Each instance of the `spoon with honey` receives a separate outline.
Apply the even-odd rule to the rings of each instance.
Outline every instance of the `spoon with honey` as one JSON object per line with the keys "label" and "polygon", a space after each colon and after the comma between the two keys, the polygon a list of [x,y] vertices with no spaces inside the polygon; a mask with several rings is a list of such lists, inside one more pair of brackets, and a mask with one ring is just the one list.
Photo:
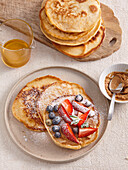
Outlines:
{"label": "spoon with honey", "polygon": [[110,105],[108,115],[108,120],[110,121],[112,118],[114,111],[115,100],[116,94],[121,92],[123,88],[123,87],[120,77],[116,75],[116,77],[115,75],[111,81],[110,80],[109,87],[110,91],[113,93]]}

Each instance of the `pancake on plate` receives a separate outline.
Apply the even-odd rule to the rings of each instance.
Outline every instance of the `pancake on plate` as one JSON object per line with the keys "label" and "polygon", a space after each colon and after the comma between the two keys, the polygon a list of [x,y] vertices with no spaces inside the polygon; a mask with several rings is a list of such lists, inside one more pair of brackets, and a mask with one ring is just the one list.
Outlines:
{"label": "pancake on plate", "polygon": [[94,37],[91,38],[87,43],[79,45],[80,46],[66,46],[54,43],[53,44],[57,50],[58,49],[61,52],[71,57],[76,58],[83,58],[87,57],[101,45],[103,41],[105,34],[105,30],[104,26],[101,26],[99,30]]}
{"label": "pancake on plate", "polygon": [[37,112],[37,108],[36,105],[38,98],[42,93],[45,89],[47,87],[51,84],[55,82],[57,82],[62,81],[58,78],[50,75],[46,75],[48,76],[45,76],[37,78],[30,82],[25,85],[18,94],[15,99],[12,106],[12,112],[15,118],[21,122],[28,128],[34,131],[44,131],[45,129],[45,127],[43,123],[43,120],[40,119]]}
{"label": "pancake on plate", "polygon": [[98,128],[100,124],[100,116],[96,109],[95,108],[93,103],[89,96],[85,93],[84,89],[79,85],[74,83],[64,81],[62,82],[58,82],[53,84],[44,90],[44,91],[38,100],[37,105],[38,109],[38,113],[40,117],[44,119],[44,124],[48,132],[52,139],[58,146],[71,149],[79,149],[88,145],[97,139],[98,135]]}

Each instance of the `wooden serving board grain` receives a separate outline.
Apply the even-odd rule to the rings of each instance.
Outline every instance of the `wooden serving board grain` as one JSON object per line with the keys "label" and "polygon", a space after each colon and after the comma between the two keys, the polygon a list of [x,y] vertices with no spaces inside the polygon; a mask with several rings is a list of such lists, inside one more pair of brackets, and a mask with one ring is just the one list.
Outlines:
{"label": "wooden serving board grain", "polygon": [[[48,46],[55,49],[51,42],[43,35],[40,29],[39,12],[41,7],[42,1],[43,0],[12,0],[0,0],[0,21],[2,22],[7,19],[17,18],[22,19],[24,20],[30,24],[34,32],[34,35],[35,39]],[[102,13],[102,17],[104,21],[104,24],[106,28],[106,36],[104,41],[100,48],[98,49],[88,57],[80,59],[76,59],[79,61],[88,61],[97,60],[108,56],[119,49],[121,44],[122,34],[122,33],[118,19],[115,17],[113,11],[107,6],[103,4],[101,4]]]}

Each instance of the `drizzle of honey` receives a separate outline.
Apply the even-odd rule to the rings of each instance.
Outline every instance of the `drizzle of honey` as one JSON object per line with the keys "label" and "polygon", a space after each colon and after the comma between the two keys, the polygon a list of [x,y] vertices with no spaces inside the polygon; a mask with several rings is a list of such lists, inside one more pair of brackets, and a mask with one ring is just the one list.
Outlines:
{"label": "drizzle of honey", "polygon": [[29,46],[25,41],[18,39],[12,39],[14,40],[10,40],[6,42],[1,50],[2,58],[3,61],[7,66],[12,67],[14,68],[23,66],[24,65],[28,62],[30,58],[31,50],[29,47]]}

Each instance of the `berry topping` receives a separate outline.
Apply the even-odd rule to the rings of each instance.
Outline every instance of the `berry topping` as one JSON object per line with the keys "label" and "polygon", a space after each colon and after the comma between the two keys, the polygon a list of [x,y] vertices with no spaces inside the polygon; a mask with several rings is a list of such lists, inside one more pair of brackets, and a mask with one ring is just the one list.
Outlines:
{"label": "berry topping", "polygon": [[52,131],[55,132],[59,132],[60,130],[60,126],[56,125],[55,125],[52,127]]}
{"label": "berry topping", "polygon": [[61,117],[57,116],[52,120],[52,122],[54,125],[58,125],[61,121]]}
{"label": "berry topping", "polygon": [[51,112],[53,111],[53,107],[50,105],[48,105],[46,109],[46,111]]}
{"label": "berry topping", "polygon": [[51,119],[47,119],[46,122],[47,125],[50,126],[52,125],[52,123]]}
{"label": "berry topping", "polygon": [[69,116],[65,110],[63,106],[61,106],[58,110],[59,115],[62,117],[65,122],[70,123],[71,123],[71,120]]}
{"label": "berry topping", "polygon": [[83,96],[80,94],[78,94],[77,96],[76,94],[75,101],[80,102],[83,100]]}
{"label": "berry topping", "polygon": [[75,136],[69,124],[68,123],[64,123],[66,124],[63,124],[61,128],[62,132],[66,137],[68,139],[71,141],[79,144],[79,142],[77,138]]}
{"label": "berry topping", "polygon": [[58,107],[60,106],[56,105],[55,105],[53,109],[56,113],[58,111]]}
{"label": "berry topping", "polygon": [[78,112],[86,113],[89,109],[82,104],[77,102],[78,101],[73,101],[72,104],[75,110],[80,111]]}
{"label": "berry topping", "polygon": [[62,105],[69,116],[72,115],[73,109],[71,102],[67,99],[65,99],[62,103]]}
{"label": "berry topping", "polygon": [[73,130],[74,134],[78,134],[79,129],[77,128],[79,127],[74,127]]}
{"label": "berry topping", "polygon": [[61,137],[61,133],[59,132],[55,132],[55,136],[56,138],[60,138]]}
{"label": "berry topping", "polygon": [[80,113],[80,117],[78,114],[78,116],[80,120],[78,124],[78,127],[82,127],[81,126],[85,121],[87,118],[90,111],[89,109],[87,112],[81,115]]}
{"label": "berry topping", "polygon": [[90,128],[79,128],[79,132],[78,137],[80,138],[88,136],[92,134],[97,131],[97,128],[93,128],[89,127]]}
{"label": "berry topping", "polygon": [[69,117],[72,119],[71,125],[77,125],[78,127],[82,127],[81,126],[85,121],[87,118],[90,111],[89,109],[87,112],[83,114],[83,113],[80,112],[79,111],[78,116],[73,115]]}
{"label": "berry topping", "polygon": [[49,115],[50,120],[51,119],[55,118],[55,113],[54,112],[50,112]]}

